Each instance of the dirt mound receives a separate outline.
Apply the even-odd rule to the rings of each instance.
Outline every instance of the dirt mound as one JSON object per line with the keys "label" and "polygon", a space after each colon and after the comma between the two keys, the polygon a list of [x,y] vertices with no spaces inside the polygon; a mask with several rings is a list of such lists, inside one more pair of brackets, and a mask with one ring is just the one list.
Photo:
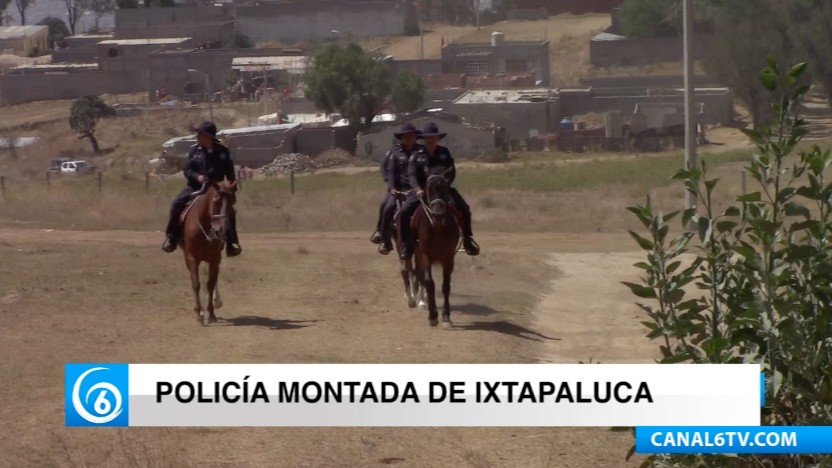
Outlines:
{"label": "dirt mound", "polygon": [[298,174],[313,172],[315,168],[310,157],[306,155],[293,153],[278,155],[272,162],[255,170],[256,174],[267,176],[287,175],[291,173]]}
{"label": "dirt mound", "polygon": [[354,163],[356,160],[355,156],[345,150],[338,148],[326,151],[311,160],[315,168],[324,168],[348,165]]}

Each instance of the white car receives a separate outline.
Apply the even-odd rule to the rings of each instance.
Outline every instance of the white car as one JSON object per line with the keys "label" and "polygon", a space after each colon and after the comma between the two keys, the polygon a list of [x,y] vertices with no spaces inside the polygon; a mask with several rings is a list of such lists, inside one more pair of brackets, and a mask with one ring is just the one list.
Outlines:
{"label": "white car", "polygon": [[76,174],[89,172],[93,172],[96,167],[86,161],[79,160],[77,161],[66,161],[61,164],[60,172],[63,174]]}

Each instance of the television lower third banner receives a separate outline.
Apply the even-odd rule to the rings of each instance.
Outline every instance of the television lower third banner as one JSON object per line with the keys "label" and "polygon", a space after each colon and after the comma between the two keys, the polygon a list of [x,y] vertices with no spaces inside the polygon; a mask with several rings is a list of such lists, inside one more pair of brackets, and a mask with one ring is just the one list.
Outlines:
{"label": "television lower third banner", "polygon": [[760,425],[760,369],[759,365],[557,364],[104,364],[65,364],[65,422],[67,426],[483,426],[756,426]]}
{"label": "television lower third banner", "polygon": [[702,454],[811,454],[832,453],[832,426],[767,426],[765,427],[637,427],[635,433],[636,453],[647,454]]}

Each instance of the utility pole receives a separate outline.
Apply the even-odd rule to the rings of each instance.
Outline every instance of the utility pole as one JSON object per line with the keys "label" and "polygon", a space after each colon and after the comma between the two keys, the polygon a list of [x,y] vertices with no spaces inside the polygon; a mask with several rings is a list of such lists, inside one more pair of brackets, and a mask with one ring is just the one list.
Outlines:
{"label": "utility pole", "polygon": [[476,24],[477,30],[480,30],[480,0],[476,0]]}
{"label": "utility pole", "polygon": [[[693,31],[693,23],[692,0],[682,0],[684,25],[683,32],[684,79],[685,113],[685,168],[692,169],[698,166],[696,149],[698,132],[697,127],[697,117],[695,107],[693,75],[692,39]],[[694,192],[687,190],[686,195],[686,208],[695,208],[697,199]]]}

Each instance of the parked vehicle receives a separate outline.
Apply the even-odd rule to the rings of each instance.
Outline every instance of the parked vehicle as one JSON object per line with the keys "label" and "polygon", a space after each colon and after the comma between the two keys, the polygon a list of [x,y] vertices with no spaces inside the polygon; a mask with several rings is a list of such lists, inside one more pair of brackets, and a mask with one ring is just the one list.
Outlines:
{"label": "parked vehicle", "polygon": [[50,166],[49,170],[52,172],[59,172],[61,171],[61,167],[64,162],[69,162],[73,159],[65,157],[61,157],[63,158],[52,159],[50,162]]}
{"label": "parked vehicle", "polygon": [[63,162],[60,169],[62,174],[74,174],[91,173],[95,171],[95,166],[86,161],[80,160],[76,161],[71,161]]}

